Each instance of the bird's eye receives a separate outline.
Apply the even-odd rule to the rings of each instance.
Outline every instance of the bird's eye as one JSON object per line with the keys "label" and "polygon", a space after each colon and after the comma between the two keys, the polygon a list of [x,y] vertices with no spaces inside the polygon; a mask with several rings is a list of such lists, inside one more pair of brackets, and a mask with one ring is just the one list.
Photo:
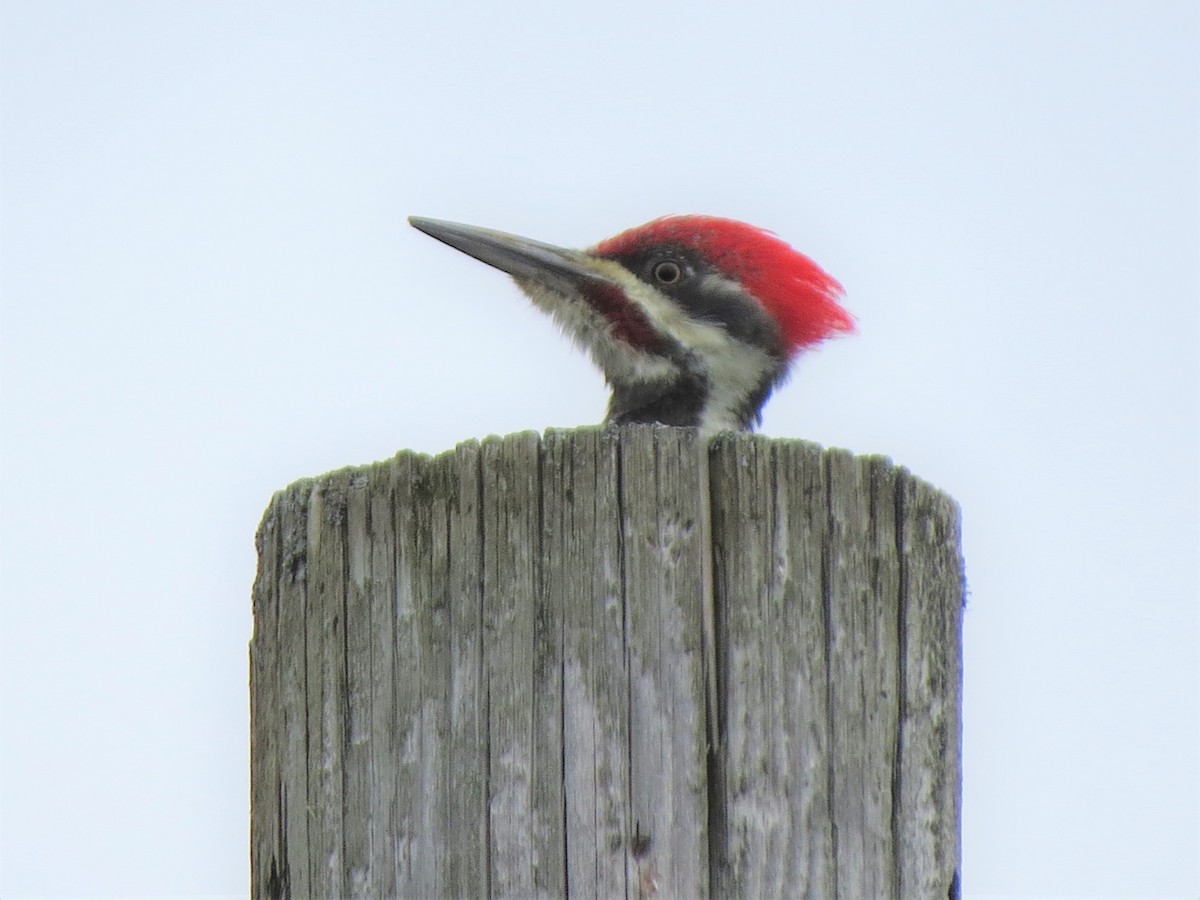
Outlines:
{"label": "bird's eye", "polygon": [[660,262],[654,266],[653,273],[658,282],[667,285],[676,284],[682,276],[682,270],[679,264],[673,261],[668,260]]}

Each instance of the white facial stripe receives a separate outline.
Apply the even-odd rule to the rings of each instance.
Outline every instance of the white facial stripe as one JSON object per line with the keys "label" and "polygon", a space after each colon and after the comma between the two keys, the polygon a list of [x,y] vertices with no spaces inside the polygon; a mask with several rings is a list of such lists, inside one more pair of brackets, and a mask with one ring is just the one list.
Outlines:
{"label": "white facial stripe", "polygon": [[777,362],[760,350],[730,339],[730,344],[735,345],[726,352],[708,357],[712,393],[700,427],[705,431],[736,430],[740,427],[739,414],[743,409],[748,398],[759,389],[767,375],[777,366]]}

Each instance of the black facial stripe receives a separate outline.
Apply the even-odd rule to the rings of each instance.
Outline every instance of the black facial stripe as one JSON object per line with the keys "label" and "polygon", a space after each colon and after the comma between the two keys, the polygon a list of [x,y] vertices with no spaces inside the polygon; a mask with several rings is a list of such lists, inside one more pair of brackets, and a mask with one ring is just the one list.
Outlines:
{"label": "black facial stripe", "polygon": [[[771,355],[783,357],[786,353],[781,332],[773,318],[735,283],[716,270],[694,250],[680,246],[669,246],[640,251],[612,258],[638,278],[674,301],[693,319],[722,326],[735,339],[762,349]],[[670,283],[664,283],[655,277],[655,268],[666,260],[679,265],[680,276]]]}

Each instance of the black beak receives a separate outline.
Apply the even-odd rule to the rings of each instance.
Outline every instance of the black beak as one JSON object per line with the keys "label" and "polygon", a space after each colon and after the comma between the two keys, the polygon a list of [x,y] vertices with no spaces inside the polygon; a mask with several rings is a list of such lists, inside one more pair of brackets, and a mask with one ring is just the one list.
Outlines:
{"label": "black beak", "polygon": [[596,261],[581,251],[563,248],[500,231],[463,224],[413,216],[408,221],[414,227],[432,237],[464,253],[505,272],[517,279],[535,281],[552,288],[578,289],[582,283],[611,283],[610,279],[595,268]]}

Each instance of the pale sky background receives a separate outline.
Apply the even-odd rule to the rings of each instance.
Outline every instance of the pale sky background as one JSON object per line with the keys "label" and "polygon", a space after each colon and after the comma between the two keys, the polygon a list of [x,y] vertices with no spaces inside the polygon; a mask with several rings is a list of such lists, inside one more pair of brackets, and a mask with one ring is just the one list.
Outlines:
{"label": "pale sky background", "polygon": [[413,449],[435,453],[471,436],[598,422],[606,398],[599,375],[501,275],[408,228],[408,213],[458,220],[579,247],[664,213],[711,213],[769,226],[841,279],[861,332],[809,355],[767,407],[764,432],[893,457],[961,502],[971,599],[965,623],[964,887],[967,898],[1200,896],[1200,514],[1200,15],[1196,2],[534,3],[5,2],[0,19],[0,371],[1,377],[0,896],[244,895],[248,882],[248,645],[254,530],[272,492],[299,478]]}

